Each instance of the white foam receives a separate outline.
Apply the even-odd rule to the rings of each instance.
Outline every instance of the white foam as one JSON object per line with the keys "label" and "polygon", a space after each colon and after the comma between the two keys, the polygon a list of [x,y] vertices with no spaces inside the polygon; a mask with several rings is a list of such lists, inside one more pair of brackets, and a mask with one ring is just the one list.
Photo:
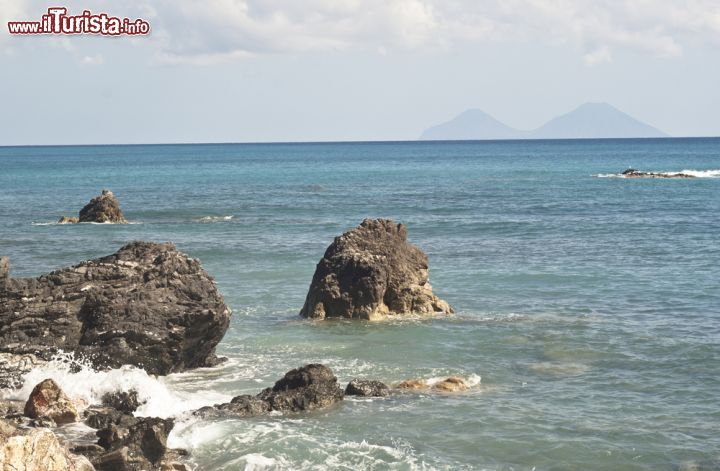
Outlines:
{"label": "white foam", "polygon": [[[698,178],[720,178],[720,170],[702,170],[684,169],[680,171],[648,171],[643,173],[650,173],[658,175],[670,175],[683,174],[692,176]],[[599,173],[601,174],[592,175],[599,178],[629,178],[621,173]]]}
{"label": "white foam", "polygon": [[216,222],[229,221],[233,219],[235,215],[230,215],[226,216],[206,216],[199,219],[198,220],[199,222],[208,223]]}
{"label": "white foam", "polygon": [[34,369],[23,376],[24,384],[20,389],[3,392],[4,399],[26,400],[35,385],[47,378],[52,378],[81,409],[93,404],[100,404],[103,394],[116,391],[135,389],[138,393],[138,398],[145,403],[135,412],[135,416],[149,416],[167,418],[208,405],[230,401],[230,396],[210,391],[201,391],[190,393],[173,389],[168,377],[156,377],[138,368],[130,366],[104,371],[96,371],[88,365],[75,359],[71,354],[59,353],[53,360]]}

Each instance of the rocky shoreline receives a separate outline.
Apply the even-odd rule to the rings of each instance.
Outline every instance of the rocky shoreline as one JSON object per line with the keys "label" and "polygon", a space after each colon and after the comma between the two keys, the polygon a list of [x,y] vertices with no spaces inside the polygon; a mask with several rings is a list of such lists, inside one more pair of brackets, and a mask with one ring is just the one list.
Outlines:
{"label": "rocky shoreline", "polygon": [[[229,326],[231,312],[211,277],[197,261],[178,251],[172,243],[132,242],[111,255],[87,261],[34,278],[11,278],[9,258],[0,257],[0,391],[20,388],[29,372],[50,362],[59,351],[71,354],[100,371],[132,365],[154,375],[165,375],[200,367],[212,367],[222,361],[214,352]],[[37,384],[24,405],[0,400],[0,469],[139,470],[190,470],[182,461],[187,452],[167,448],[167,437],[175,425],[174,418],[140,417],[133,415],[141,404],[136,390],[120,390],[104,395],[100,404],[77,404],[49,377]],[[341,318],[374,320],[392,315],[453,313],[449,304],[435,296],[428,281],[428,257],[418,248],[407,242],[407,228],[390,220],[364,220],[360,226],[334,239],[317,267],[300,316],[316,319]],[[188,414],[197,418],[249,417],[273,413],[292,414],[331,408],[341,403],[345,396],[382,397],[410,392],[454,393],[469,389],[463,378],[449,377],[431,384],[421,379],[403,381],[392,387],[373,379],[355,379],[342,389],[330,368],[321,364],[310,364],[289,371],[274,384],[255,395],[238,395],[229,402],[200,408]],[[101,222],[124,222],[124,218],[112,193],[106,190],[81,211],[80,222],[90,214]],[[95,430],[91,443],[68,443],[53,433],[54,428],[81,422]]]}

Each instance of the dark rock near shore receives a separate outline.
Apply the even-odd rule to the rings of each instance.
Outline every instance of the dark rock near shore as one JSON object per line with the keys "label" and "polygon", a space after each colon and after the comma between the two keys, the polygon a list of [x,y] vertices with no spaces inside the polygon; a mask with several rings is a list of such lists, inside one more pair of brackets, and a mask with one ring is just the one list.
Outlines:
{"label": "dark rock near shore", "polygon": [[88,449],[87,452],[97,470],[148,470],[159,469],[167,450],[167,437],[174,425],[173,419],[147,418],[135,418],[126,414],[126,422],[119,424],[112,423],[97,431],[98,445],[104,449],[105,453],[99,454],[96,448]]}
{"label": "dark rock near shore", "polygon": [[630,168],[622,172],[621,176],[622,175],[626,178],[696,178],[692,175],[679,172],[678,173],[662,172],[645,172]]}
{"label": "dark rock near shore", "polygon": [[82,355],[97,368],[117,367],[126,364],[138,366],[153,374],[163,374],[218,364],[214,349],[229,327],[230,313],[212,279],[202,268],[199,261],[186,256],[169,243],[135,242],[122,247],[116,254],[88,261],[35,278],[10,278],[0,293],[0,386],[18,383],[18,378],[12,374],[12,368],[3,368],[3,363],[11,365],[25,360],[43,362],[57,349]]}
{"label": "dark rock near shore", "polygon": [[390,394],[390,388],[385,384],[379,381],[373,380],[364,380],[354,379],[346,386],[345,394],[351,396],[376,397],[382,397]]}
{"label": "dark rock near shore", "polygon": [[267,388],[255,396],[243,395],[235,397],[230,403],[220,404],[213,407],[205,407],[195,411],[195,415],[205,418],[215,417],[223,415],[233,415],[245,417],[255,416],[274,411],[288,413],[310,411],[327,408],[343,400],[344,396],[343,390],[337,385],[337,379],[329,368],[320,364],[310,364],[290,371],[271,388]]}
{"label": "dark rock near shore", "polygon": [[128,223],[120,208],[118,200],[110,190],[104,189],[100,195],[94,198],[85,206],[79,211],[79,222],[114,223]]}
{"label": "dark rock near shore", "polygon": [[453,313],[452,308],[444,301],[435,296],[428,281],[428,258],[419,248],[407,242],[407,230],[405,226],[386,219],[366,219],[356,228],[336,238],[326,251],[316,268],[305,303],[300,313],[302,317],[320,319],[337,317],[342,318],[377,319],[390,314],[412,314]]}
{"label": "dark rock near shore", "polygon": [[138,394],[136,390],[131,390],[129,391],[122,391],[104,394],[101,400],[104,406],[112,408],[121,412],[130,414],[136,411],[141,404],[138,398]]}

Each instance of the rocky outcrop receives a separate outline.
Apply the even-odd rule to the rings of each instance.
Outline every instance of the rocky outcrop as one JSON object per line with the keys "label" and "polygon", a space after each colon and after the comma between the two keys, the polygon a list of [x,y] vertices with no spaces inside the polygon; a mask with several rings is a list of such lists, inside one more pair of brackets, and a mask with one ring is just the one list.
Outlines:
{"label": "rocky outcrop", "polygon": [[390,389],[387,385],[379,381],[373,380],[366,380],[354,379],[346,386],[345,394],[349,396],[376,397],[381,397],[389,395]]}
{"label": "rocky outcrop", "polygon": [[[126,364],[138,366],[153,374],[163,374],[218,364],[214,349],[228,328],[230,313],[212,279],[202,268],[199,261],[186,256],[169,243],[135,242],[122,247],[116,254],[88,261],[35,278],[10,278],[4,290],[0,291],[0,353],[11,354],[9,362],[27,358],[47,360],[49,355],[58,349],[82,355],[98,368],[117,367]],[[0,384],[13,383],[17,378],[0,378]]]}
{"label": "rocky outcrop", "polygon": [[428,281],[428,258],[419,248],[407,242],[407,230],[405,226],[386,219],[366,219],[356,228],[336,238],[326,251],[316,268],[305,303],[300,313],[303,317],[316,319],[341,318],[377,319],[390,314],[414,314],[453,313],[452,308],[444,301],[435,296]]}
{"label": "rocky outcrop", "polygon": [[337,379],[329,368],[320,364],[310,364],[290,371],[271,388],[267,388],[255,396],[247,395],[237,396],[229,403],[204,408],[197,410],[194,414],[205,418],[223,415],[232,415],[245,417],[254,416],[274,411],[285,413],[311,411],[327,408],[343,400],[344,396],[343,390],[337,385]]}
{"label": "rocky outcrop", "polygon": [[24,407],[24,415],[30,418],[37,419],[43,417],[49,418],[58,425],[75,422],[79,420],[79,414],[77,409],[70,399],[66,395],[55,381],[51,379],[47,379],[36,385],[32,391]]}
{"label": "rocky outcrop", "polygon": [[678,173],[666,172],[645,172],[630,168],[624,171],[623,171],[621,175],[626,178],[696,178],[692,175],[679,172]]}
{"label": "rocky outcrop", "polygon": [[11,422],[0,419],[0,470],[7,471],[94,471],[93,467],[87,458],[73,454],[61,444],[53,432],[45,428],[25,429],[16,428]]}
{"label": "rocky outcrop", "polygon": [[0,257],[0,291],[4,290],[9,279],[10,275],[10,266],[8,257]]}
{"label": "rocky outcrop", "polygon": [[79,211],[79,222],[114,223],[128,223],[122,212],[118,201],[110,190],[104,189],[99,196],[95,197],[85,206]]}

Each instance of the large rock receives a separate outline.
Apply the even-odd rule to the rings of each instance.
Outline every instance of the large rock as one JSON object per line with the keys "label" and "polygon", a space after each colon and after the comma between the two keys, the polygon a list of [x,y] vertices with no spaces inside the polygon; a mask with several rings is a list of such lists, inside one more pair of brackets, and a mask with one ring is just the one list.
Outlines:
{"label": "large rock", "polygon": [[407,230],[405,226],[386,219],[366,219],[356,228],[336,238],[326,251],[316,268],[305,303],[300,313],[303,317],[321,319],[337,317],[344,318],[377,319],[389,314],[412,314],[453,313],[452,308],[444,301],[435,296],[428,281],[428,258],[419,248],[407,242]]}
{"label": "large rock", "polygon": [[344,393],[349,396],[378,397],[388,396],[390,392],[390,388],[385,384],[380,381],[374,380],[369,380],[353,379],[347,386]]}
{"label": "large rock", "polygon": [[56,382],[51,379],[46,379],[35,386],[26,403],[24,409],[24,415],[31,418],[36,419],[42,417],[47,417],[51,419],[58,425],[75,422],[79,420],[79,414],[75,406],[62,390]]}
{"label": "large rock", "polygon": [[128,223],[122,212],[118,201],[110,190],[104,189],[100,195],[94,198],[85,206],[79,211],[79,222],[114,223]]}
{"label": "large rock", "polygon": [[43,428],[29,429],[18,429],[8,422],[0,419],[0,471],[94,471],[93,467],[85,457],[72,454],[58,440],[52,431]]}
{"label": "large rock", "polygon": [[344,396],[343,390],[338,386],[337,379],[329,368],[320,364],[309,364],[290,371],[271,388],[267,388],[255,396],[243,395],[235,397],[230,403],[220,404],[213,407],[207,407],[197,410],[194,414],[205,418],[223,415],[232,415],[246,417],[254,416],[274,411],[285,413],[311,411],[327,408],[343,400]]}
{"label": "large rock", "polygon": [[[212,279],[202,268],[199,262],[176,250],[173,244],[135,242],[122,247],[116,254],[88,261],[35,278],[9,279],[6,290],[0,292],[0,353],[47,359],[51,353],[59,349],[83,355],[98,368],[118,367],[124,364],[137,365],[152,374],[163,374],[217,364],[215,348],[228,328],[231,313]],[[0,378],[0,384],[12,382],[13,378]]]}

